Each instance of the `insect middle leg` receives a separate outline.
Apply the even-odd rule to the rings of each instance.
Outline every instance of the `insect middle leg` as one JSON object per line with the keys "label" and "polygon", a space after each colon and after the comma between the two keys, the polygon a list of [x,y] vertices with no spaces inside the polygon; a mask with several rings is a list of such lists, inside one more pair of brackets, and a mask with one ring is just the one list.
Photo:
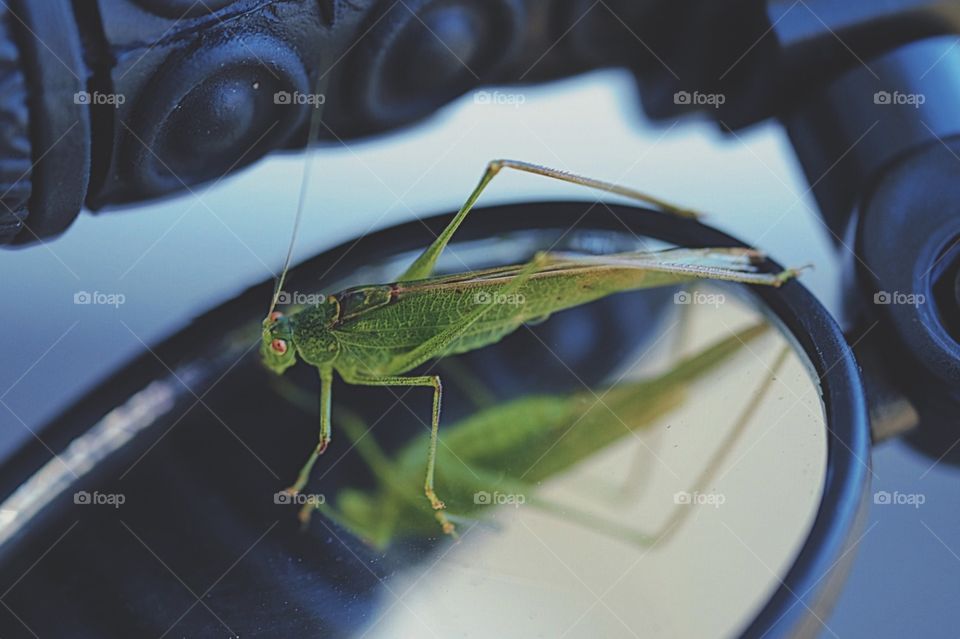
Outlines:
{"label": "insect middle leg", "polygon": [[367,386],[404,387],[417,386],[434,388],[433,399],[430,438],[424,487],[424,493],[435,512],[435,516],[446,534],[455,535],[455,527],[443,511],[445,505],[435,492],[434,481],[442,396],[442,385],[439,376],[433,375],[426,376],[391,376],[369,377],[358,376],[345,379],[350,383]]}
{"label": "insect middle leg", "polygon": [[[455,534],[455,527],[443,511],[445,504],[437,497],[434,487],[434,480],[442,391],[442,386],[439,376],[398,376],[350,374],[341,370],[341,374],[348,383],[370,386],[429,386],[434,388],[430,443],[424,489],[426,495],[444,532],[451,535]],[[463,318],[460,324],[444,330],[392,362],[393,371],[407,371],[432,358],[442,356],[452,344],[464,334],[474,322],[478,321],[491,307],[479,304],[477,309]],[[503,294],[510,294],[520,289],[544,262],[545,254],[538,254],[517,273],[512,282],[503,289]]]}

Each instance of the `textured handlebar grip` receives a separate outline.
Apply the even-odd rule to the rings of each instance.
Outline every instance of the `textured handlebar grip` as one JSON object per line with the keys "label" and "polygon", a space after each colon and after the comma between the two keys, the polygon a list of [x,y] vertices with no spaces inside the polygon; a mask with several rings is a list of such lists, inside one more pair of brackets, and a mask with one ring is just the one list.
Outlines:
{"label": "textured handlebar grip", "polygon": [[610,27],[599,11],[584,12],[579,2],[544,3],[537,0],[282,0],[92,0],[80,4],[65,0],[11,0],[0,13],[0,243],[27,243],[62,232],[85,206],[91,209],[139,201],[191,188],[247,165],[273,150],[304,146],[309,115],[317,108],[322,114],[321,138],[333,140],[372,135],[424,118],[451,100],[485,83],[532,82],[610,64],[610,54],[588,49],[591,29]]}

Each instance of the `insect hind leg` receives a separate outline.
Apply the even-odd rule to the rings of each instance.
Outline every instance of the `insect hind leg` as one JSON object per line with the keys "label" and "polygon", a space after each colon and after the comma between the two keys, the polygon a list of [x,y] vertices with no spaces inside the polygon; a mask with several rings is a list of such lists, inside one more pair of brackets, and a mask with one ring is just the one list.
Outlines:
{"label": "insect hind leg", "polygon": [[542,176],[618,195],[652,205],[664,212],[687,218],[698,218],[699,213],[627,187],[523,161],[504,159],[498,159],[489,162],[478,184],[471,193],[456,215],[447,226],[401,276],[398,281],[408,281],[427,278],[433,273],[437,260],[476,203],[481,194],[500,171],[505,168]]}

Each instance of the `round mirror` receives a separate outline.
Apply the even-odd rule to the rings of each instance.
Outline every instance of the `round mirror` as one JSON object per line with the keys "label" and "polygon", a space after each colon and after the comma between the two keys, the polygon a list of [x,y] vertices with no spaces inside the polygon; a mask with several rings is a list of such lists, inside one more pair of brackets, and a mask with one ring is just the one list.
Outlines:
{"label": "round mirror", "polygon": [[[58,458],[28,449],[6,470],[3,509],[17,515],[0,522],[0,554],[5,574],[23,575],[6,599],[35,633],[53,626],[44,601],[62,601],[56,619],[109,634],[394,637],[432,636],[517,637],[797,635],[815,633],[851,533],[866,484],[868,438],[863,396],[855,365],[833,321],[797,281],[777,289],[705,282],[618,294],[524,326],[495,345],[424,364],[445,383],[435,485],[455,533],[445,534],[423,494],[431,410],[430,389],[354,386],[335,380],[332,442],[300,495],[283,493],[318,440],[317,372],[302,362],[279,378],[260,364],[257,348],[272,286],[268,281],[206,316],[141,358],[51,426],[62,446]],[[478,209],[438,265],[446,273],[524,262],[538,249],[593,254],[682,246],[731,246],[734,240],[696,222],[624,206],[548,203]],[[292,271],[282,299],[285,313],[352,285],[393,281],[450,217],[437,217],[380,232],[323,254]],[[514,300],[477,300],[477,304],[511,304]]]}

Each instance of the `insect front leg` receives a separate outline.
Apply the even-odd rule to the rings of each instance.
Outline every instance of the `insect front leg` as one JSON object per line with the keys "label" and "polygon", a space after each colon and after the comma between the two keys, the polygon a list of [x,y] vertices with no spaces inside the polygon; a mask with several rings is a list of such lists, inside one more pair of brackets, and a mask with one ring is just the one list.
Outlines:
{"label": "insect front leg", "polygon": [[435,516],[445,534],[456,536],[455,527],[443,511],[445,507],[444,503],[435,493],[434,480],[442,396],[442,385],[439,376],[432,375],[428,376],[397,376],[365,377],[361,376],[345,378],[348,383],[369,386],[404,387],[417,386],[434,388],[432,409],[430,441],[428,451],[426,474],[424,486],[424,492],[431,506],[435,512]]}
{"label": "insect front leg", "polygon": [[[389,489],[394,489],[402,484],[401,476],[392,461],[375,440],[370,430],[370,426],[357,414],[341,405],[337,407],[338,426],[346,435],[351,445],[351,449],[356,451],[362,460],[371,470],[381,484]],[[298,516],[304,526],[308,525],[313,511],[318,510],[328,513],[332,510],[325,502],[309,501],[301,509]]]}
{"label": "insect front leg", "polygon": [[288,493],[296,494],[300,492],[308,481],[310,473],[319,456],[326,450],[331,439],[331,414],[333,369],[329,367],[320,369],[321,386],[319,403],[320,431],[318,444],[299,473],[295,483],[287,489]]}

